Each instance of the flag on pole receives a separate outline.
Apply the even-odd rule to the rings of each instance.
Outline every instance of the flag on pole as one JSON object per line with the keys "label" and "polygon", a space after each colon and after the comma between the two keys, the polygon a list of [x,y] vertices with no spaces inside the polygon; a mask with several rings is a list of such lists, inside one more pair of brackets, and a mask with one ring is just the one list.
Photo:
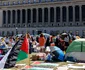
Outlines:
{"label": "flag on pole", "polygon": [[[28,45],[28,40],[26,36],[25,35],[24,39],[22,38],[18,41],[16,43],[11,49],[12,50],[8,51],[8,53],[4,56],[0,62],[0,66],[2,66],[0,68],[10,68],[15,66],[16,62],[24,59],[27,58],[28,53],[27,55],[28,51],[28,47],[29,43]],[[4,60],[4,64],[3,62]]]}
{"label": "flag on pole", "polygon": [[28,50],[29,44],[28,40],[27,35],[26,35],[23,42],[21,46],[20,51],[18,55],[17,61],[24,60],[22,59],[28,58]]}
{"label": "flag on pole", "polygon": [[4,66],[9,54],[10,54],[11,48],[2,59],[0,62],[0,69],[2,69],[3,70]]}
{"label": "flag on pole", "polygon": [[5,62],[4,68],[10,68],[15,66],[17,59],[18,54],[20,50],[21,45],[23,40],[20,40],[17,42],[16,43],[12,48],[8,56],[6,61]]}

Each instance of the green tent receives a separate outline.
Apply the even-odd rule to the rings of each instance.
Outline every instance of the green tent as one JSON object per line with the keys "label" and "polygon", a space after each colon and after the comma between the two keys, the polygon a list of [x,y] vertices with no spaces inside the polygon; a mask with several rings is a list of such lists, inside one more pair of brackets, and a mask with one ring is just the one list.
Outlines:
{"label": "green tent", "polygon": [[77,39],[72,42],[68,47],[66,51],[65,60],[75,61],[80,62],[78,61],[84,62],[85,60],[85,39],[81,38],[83,39]]}
{"label": "green tent", "polygon": [[68,47],[66,51],[66,53],[71,52],[85,52],[85,39],[77,39],[73,41]]}

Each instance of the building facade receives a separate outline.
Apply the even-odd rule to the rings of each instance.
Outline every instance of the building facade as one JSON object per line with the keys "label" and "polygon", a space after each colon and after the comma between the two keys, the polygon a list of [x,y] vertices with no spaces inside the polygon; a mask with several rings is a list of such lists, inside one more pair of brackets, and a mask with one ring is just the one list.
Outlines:
{"label": "building facade", "polygon": [[8,0],[4,1],[1,1],[0,4],[0,34],[3,35],[11,35],[19,33],[18,34],[29,32],[31,34],[36,34],[41,32],[52,33],[56,33],[54,34],[65,32],[69,33],[68,32],[72,33],[76,35],[85,36],[85,0]]}

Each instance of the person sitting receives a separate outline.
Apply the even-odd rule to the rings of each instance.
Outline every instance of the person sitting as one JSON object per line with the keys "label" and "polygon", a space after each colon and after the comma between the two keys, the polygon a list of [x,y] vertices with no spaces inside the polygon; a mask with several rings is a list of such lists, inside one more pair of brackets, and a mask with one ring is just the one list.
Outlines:
{"label": "person sitting", "polygon": [[52,60],[55,61],[64,61],[64,53],[61,49],[54,45],[56,44],[52,43],[50,44],[50,48],[52,55]]}

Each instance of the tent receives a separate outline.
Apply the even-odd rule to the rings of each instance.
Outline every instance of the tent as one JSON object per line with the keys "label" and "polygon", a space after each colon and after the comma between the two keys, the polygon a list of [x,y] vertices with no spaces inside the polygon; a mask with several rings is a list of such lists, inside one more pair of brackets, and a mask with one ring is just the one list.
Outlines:
{"label": "tent", "polygon": [[85,39],[81,38],[83,39],[77,39],[72,42],[68,47],[66,51],[65,60],[69,61],[80,62],[85,62]]}

